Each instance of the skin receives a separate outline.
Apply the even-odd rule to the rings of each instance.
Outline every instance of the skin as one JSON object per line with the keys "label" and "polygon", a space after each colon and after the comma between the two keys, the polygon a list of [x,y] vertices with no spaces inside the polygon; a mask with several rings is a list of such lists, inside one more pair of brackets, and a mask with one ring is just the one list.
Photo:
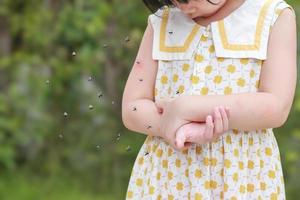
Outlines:
{"label": "skin", "polygon": [[199,24],[205,26],[210,23],[210,22],[219,20],[224,18],[232,12],[243,4],[245,0],[214,0],[210,2],[206,0],[190,0],[188,4],[183,3],[179,3],[175,0],[172,0],[173,4],[177,7],[184,13],[195,21]]}
{"label": "skin", "polygon": [[[157,70],[157,61],[152,59],[152,52],[153,30],[151,23],[147,25],[136,59],[140,62],[138,66],[135,62],[129,75],[124,91],[122,105],[122,117],[124,125],[129,129],[137,132],[161,137],[175,148],[178,148],[176,144],[176,132],[185,125],[194,122],[205,123],[211,131],[211,121],[206,119],[209,115],[213,115],[213,111],[216,107],[221,105],[230,109],[230,116],[227,129],[253,130],[265,128],[274,128],[283,125],[287,119],[292,104],[296,86],[297,64],[297,52],[296,21],[295,13],[289,9],[284,9],[273,27],[269,37],[267,60],[263,61],[260,79],[260,84],[257,93],[247,93],[228,95],[181,96],[172,101],[162,100],[155,102],[153,93]],[[195,0],[185,4],[180,4],[180,9],[201,25],[206,25],[214,21],[222,19],[229,14],[243,3],[243,1],[233,0],[220,0],[219,5],[213,5],[206,1],[202,0]],[[216,118],[211,120],[219,123],[220,130],[214,128],[214,135],[221,134],[217,132],[224,128],[222,118]],[[137,81],[143,77],[143,82]],[[137,110],[132,112],[134,106]]]}
{"label": "skin", "polygon": [[[176,132],[175,140],[175,144],[178,149],[185,149],[191,146],[192,143],[201,144],[202,144],[216,140],[219,137],[226,131],[227,131],[229,126],[228,122],[229,114],[227,109],[225,109],[221,106],[214,109],[213,117],[209,115],[206,119],[205,123],[197,123],[193,122],[193,123],[186,124],[180,127]],[[212,120],[215,119],[214,121]]]}
{"label": "skin", "polygon": [[[175,137],[175,147],[178,149],[185,149],[191,146],[192,143],[201,144],[214,141],[215,140],[228,130],[229,124],[228,125],[229,119],[229,109],[222,106],[218,107],[215,107],[212,114],[207,116],[205,122],[201,123],[197,122],[191,122],[187,124],[182,125],[176,132]],[[156,102],[156,104],[160,113],[163,114],[163,110],[173,99],[166,99]]]}

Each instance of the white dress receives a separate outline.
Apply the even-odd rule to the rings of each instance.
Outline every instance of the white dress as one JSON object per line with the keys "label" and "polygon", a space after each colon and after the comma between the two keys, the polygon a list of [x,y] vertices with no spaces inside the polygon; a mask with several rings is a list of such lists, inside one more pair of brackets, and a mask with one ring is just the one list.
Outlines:
{"label": "white dress", "polygon": [[[155,100],[164,97],[174,97],[182,95],[233,94],[251,92],[257,92],[262,62],[266,59],[268,38],[272,26],[281,12],[285,8],[291,8],[284,0],[246,0],[244,4],[224,19],[210,24],[206,27],[197,24],[191,19],[186,16],[177,8],[164,8],[149,16],[149,22],[154,27],[153,59],[159,60],[155,91]],[[259,130],[247,131],[233,129],[228,131],[214,142],[201,145],[194,144],[187,150],[179,151],[174,149],[160,137],[148,136],[140,149],[133,167],[125,199],[146,200],[155,199],[182,200],[186,199],[201,200],[220,199],[237,200],[276,199],[281,200],[285,199],[285,190],[279,151],[276,139],[271,128]]]}

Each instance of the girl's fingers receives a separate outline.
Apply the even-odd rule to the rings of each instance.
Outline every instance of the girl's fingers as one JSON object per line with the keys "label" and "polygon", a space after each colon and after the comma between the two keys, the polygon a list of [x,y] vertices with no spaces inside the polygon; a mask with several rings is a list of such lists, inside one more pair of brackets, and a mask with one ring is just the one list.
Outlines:
{"label": "girl's fingers", "polygon": [[225,110],[227,114],[227,118],[229,119],[230,117],[230,112],[228,107],[226,107]]}
{"label": "girl's fingers", "polygon": [[176,138],[174,142],[174,143],[171,144],[170,142],[171,146],[175,147],[174,148],[174,149],[179,150],[181,149],[179,148],[176,140]]}
{"label": "girl's fingers", "polygon": [[214,124],[212,120],[212,116],[208,115],[206,119],[206,126],[204,136],[207,141],[209,141],[213,138],[214,128]]}
{"label": "girl's fingers", "polygon": [[184,133],[179,133],[181,134],[178,134],[175,140],[176,140],[176,144],[177,148],[181,149],[182,148],[184,147],[185,140]]}
{"label": "girl's fingers", "polygon": [[228,130],[228,126],[229,127],[227,114],[224,108],[222,107],[219,108],[222,118],[223,126],[223,132]]}
{"label": "girl's fingers", "polygon": [[169,145],[173,147],[173,148],[178,150],[176,138],[176,133],[174,137],[173,137],[169,135],[165,135],[164,139],[166,140]]}
{"label": "girl's fingers", "polygon": [[214,134],[218,134],[217,135],[223,132],[223,126],[222,117],[218,107],[215,107],[214,112],[214,123],[215,129]]}

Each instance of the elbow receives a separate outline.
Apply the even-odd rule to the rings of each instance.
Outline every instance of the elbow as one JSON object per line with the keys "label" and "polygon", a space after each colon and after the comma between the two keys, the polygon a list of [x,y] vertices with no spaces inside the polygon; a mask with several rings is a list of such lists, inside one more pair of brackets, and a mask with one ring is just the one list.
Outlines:
{"label": "elbow", "polygon": [[124,126],[128,129],[129,129],[128,116],[127,110],[124,105],[123,107],[122,105],[122,122]]}
{"label": "elbow", "polygon": [[290,108],[286,107],[285,107],[281,109],[279,109],[279,114],[278,112],[279,117],[277,118],[279,118],[277,122],[277,126],[274,128],[278,128],[284,125],[286,122],[288,118],[290,112]]}
{"label": "elbow", "polygon": [[273,108],[274,112],[274,127],[272,128],[278,128],[284,125],[286,122],[288,118],[290,111],[291,106],[283,103],[278,100],[275,104]]}
{"label": "elbow", "polygon": [[122,122],[125,127],[130,130],[131,130],[130,116],[130,112],[128,112],[129,106],[127,105],[122,105]]}

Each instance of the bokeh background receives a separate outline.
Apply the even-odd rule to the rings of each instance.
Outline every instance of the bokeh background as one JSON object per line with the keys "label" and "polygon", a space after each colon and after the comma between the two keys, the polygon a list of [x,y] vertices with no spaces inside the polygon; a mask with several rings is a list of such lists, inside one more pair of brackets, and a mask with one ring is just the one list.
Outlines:
{"label": "bokeh background", "polygon": [[[124,86],[133,63],[144,31],[149,13],[141,1],[115,0],[0,0],[0,163],[0,200],[65,200],[124,199],[132,167],[136,156],[146,136],[126,130],[121,121],[121,100]],[[287,199],[296,200],[300,199],[300,123],[300,101],[299,97],[300,89],[298,86],[293,107],[288,120],[284,126],[274,130],[279,144],[284,171]],[[300,0],[287,1],[299,14],[300,10]]]}

